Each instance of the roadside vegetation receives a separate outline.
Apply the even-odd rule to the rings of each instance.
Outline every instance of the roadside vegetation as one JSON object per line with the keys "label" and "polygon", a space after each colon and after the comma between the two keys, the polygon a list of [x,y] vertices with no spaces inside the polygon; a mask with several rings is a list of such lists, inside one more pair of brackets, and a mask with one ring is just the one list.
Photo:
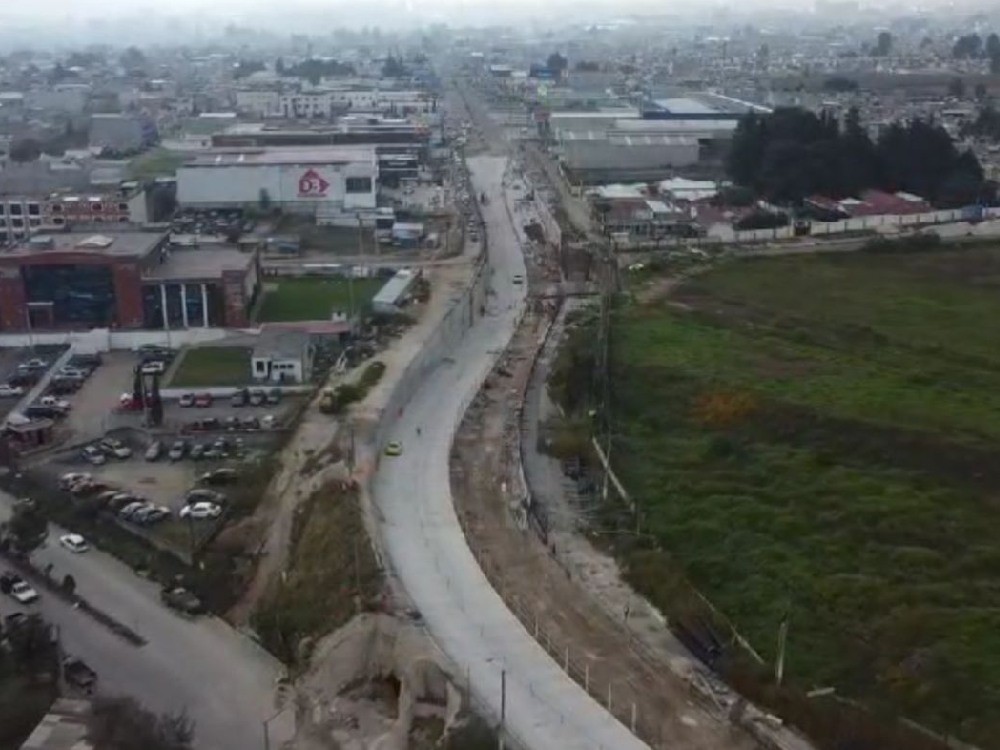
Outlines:
{"label": "roadside vegetation", "polygon": [[259,322],[329,321],[335,312],[348,313],[353,303],[355,312],[364,312],[370,308],[371,300],[383,284],[384,280],[368,278],[350,280],[346,278],[287,278],[277,282],[275,289],[266,291],[257,317]]}
{"label": "roadside vegetation", "polygon": [[284,574],[276,580],[255,611],[252,622],[265,647],[287,665],[306,665],[316,638],[335,630],[361,611],[370,609],[376,604],[382,581],[381,572],[368,539],[356,489],[334,480],[318,490],[300,506],[295,519],[289,561]]}
{"label": "roadside vegetation", "polygon": [[[1000,467],[994,459],[1000,446],[1000,249],[778,258],[730,263],[686,281],[666,299],[622,301],[613,314],[610,365],[612,460],[620,478],[640,506],[639,534],[612,535],[629,580],[666,612],[684,639],[753,699],[764,701],[831,748],[850,738],[863,748],[922,747],[933,741],[902,729],[888,717],[904,716],[940,732],[989,748],[1000,732],[1000,584]],[[584,313],[571,333],[551,386],[571,414],[584,414],[595,405],[596,316]],[[779,625],[789,618],[784,688],[773,685],[773,666],[761,667],[729,644],[728,619],[770,666],[776,658]],[[869,709],[864,715],[840,700],[804,698],[805,691],[828,687]],[[607,506],[601,523],[623,530],[637,527],[617,506]],[[703,592],[721,614],[708,611],[695,592]]]}

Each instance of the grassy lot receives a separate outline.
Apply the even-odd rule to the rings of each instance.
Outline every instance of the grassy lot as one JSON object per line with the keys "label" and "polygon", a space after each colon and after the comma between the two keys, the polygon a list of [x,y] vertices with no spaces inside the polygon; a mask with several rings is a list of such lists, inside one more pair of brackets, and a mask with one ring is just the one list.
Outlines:
{"label": "grassy lot", "polygon": [[170,383],[170,387],[192,387],[233,386],[248,384],[251,380],[250,363],[251,349],[244,347],[205,346],[186,350],[183,358]]}
{"label": "grassy lot", "polygon": [[[843,696],[861,699],[878,714],[901,714],[984,747],[996,747],[1000,729],[1000,468],[996,467],[1000,436],[1000,249],[905,254],[783,258],[731,263],[685,283],[669,301],[625,303],[614,315],[612,343],[613,452],[616,469],[643,509],[643,527],[657,543],[622,548],[630,578],[674,615],[670,581],[685,575],[732,621],[766,660],[774,660],[778,623],[790,614],[785,676],[805,689],[832,685]],[[565,355],[561,389],[584,406],[567,373],[585,363],[593,335],[575,335],[575,357]]]}
{"label": "grassy lot", "polygon": [[354,255],[375,253],[374,231],[371,227],[361,229],[360,246],[357,227],[345,227],[317,225],[313,220],[285,213],[281,218],[275,230],[279,234],[297,235],[300,239],[302,250],[308,252],[326,252],[339,255]]}
{"label": "grassy lot", "polygon": [[360,310],[368,308],[372,298],[384,283],[382,279],[356,279],[352,281],[341,278],[295,278],[279,280],[277,289],[265,292],[258,316],[258,322],[276,322],[329,320],[334,311],[349,311],[353,284],[354,305]]}
{"label": "grassy lot", "polygon": [[355,491],[342,489],[334,482],[312,495],[298,512],[293,531],[293,548],[287,573],[267,594],[254,614],[253,623],[266,648],[285,663],[290,665],[306,663],[308,656],[302,652],[303,640],[324,635],[344,624],[361,609],[367,608],[380,589],[381,574],[367,538]]}

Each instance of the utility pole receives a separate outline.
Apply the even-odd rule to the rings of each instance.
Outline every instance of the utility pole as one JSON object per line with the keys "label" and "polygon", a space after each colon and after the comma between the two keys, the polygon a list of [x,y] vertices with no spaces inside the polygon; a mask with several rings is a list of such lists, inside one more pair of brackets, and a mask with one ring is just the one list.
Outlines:
{"label": "utility pole", "polygon": [[786,611],[779,626],[778,634],[777,657],[775,665],[775,682],[779,687],[783,679],[786,644],[789,624],[789,616]]}

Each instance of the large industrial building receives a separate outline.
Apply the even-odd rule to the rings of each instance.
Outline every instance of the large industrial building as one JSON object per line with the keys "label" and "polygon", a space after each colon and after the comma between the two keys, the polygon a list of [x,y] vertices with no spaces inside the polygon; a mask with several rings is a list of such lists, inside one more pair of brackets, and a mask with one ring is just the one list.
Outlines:
{"label": "large industrial building", "polygon": [[0,251],[0,332],[81,331],[96,328],[127,329],[167,329],[247,326],[248,312],[259,287],[257,255],[227,248],[183,249],[171,247],[166,233],[124,232],[104,235],[66,234],[36,236],[18,245]]}
{"label": "large industrial building", "polygon": [[690,170],[710,176],[721,168],[740,117],[750,110],[765,110],[757,105],[708,94],[647,101],[641,109],[620,107],[543,113],[542,120],[555,143],[562,164],[574,180],[591,183],[637,180],[658,181],[681,170]]}
{"label": "large industrial building", "polygon": [[177,200],[182,207],[204,209],[237,208],[259,205],[263,199],[284,211],[320,218],[376,209],[378,169],[377,155],[373,146],[339,146],[341,147],[219,149],[203,153],[177,169]]}

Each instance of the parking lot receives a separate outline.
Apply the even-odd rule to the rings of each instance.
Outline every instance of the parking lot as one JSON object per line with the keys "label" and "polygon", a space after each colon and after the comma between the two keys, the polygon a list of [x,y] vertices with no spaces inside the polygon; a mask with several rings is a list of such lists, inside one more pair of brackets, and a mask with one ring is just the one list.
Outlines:
{"label": "parking lot", "polygon": [[[66,346],[38,346],[40,347],[0,348],[0,384],[16,383],[19,375],[18,365],[34,359],[40,359],[51,365],[65,350]],[[0,398],[0,419],[4,419],[21,399],[17,396]],[[37,377],[40,377],[47,371],[43,369],[36,372]],[[27,390],[31,386],[27,385],[22,386]]]}

